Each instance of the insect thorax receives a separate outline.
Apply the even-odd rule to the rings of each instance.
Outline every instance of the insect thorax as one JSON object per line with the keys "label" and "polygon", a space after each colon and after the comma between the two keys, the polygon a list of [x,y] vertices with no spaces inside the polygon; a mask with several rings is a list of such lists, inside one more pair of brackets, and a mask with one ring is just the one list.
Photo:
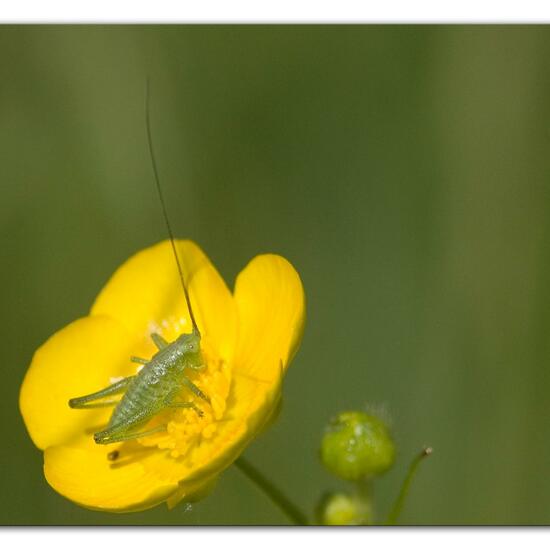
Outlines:
{"label": "insect thorax", "polygon": [[203,360],[200,349],[200,336],[194,332],[190,334],[182,334],[174,341],[158,352],[151,360],[144,370],[154,371],[157,376],[177,376],[183,373],[185,369],[198,369],[203,365]]}

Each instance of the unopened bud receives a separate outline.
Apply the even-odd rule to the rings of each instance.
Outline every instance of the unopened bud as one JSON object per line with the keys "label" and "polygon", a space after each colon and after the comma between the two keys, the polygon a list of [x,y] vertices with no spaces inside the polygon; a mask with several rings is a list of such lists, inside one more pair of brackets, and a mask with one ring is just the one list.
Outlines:
{"label": "unopened bud", "polygon": [[325,496],[320,505],[318,511],[319,520],[324,525],[329,525],[333,526],[340,525],[370,525],[372,522],[372,510],[369,502],[362,499],[356,495],[350,495],[342,493],[338,493]]}
{"label": "unopened bud", "polygon": [[378,417],[362,412],[343,412],[331,421],[322,440],[321,451],[321,459],[326,468],[336,476],[349,481],[357,481],[384,473],[393,465],[395,457],[395,447],[387,427]]}

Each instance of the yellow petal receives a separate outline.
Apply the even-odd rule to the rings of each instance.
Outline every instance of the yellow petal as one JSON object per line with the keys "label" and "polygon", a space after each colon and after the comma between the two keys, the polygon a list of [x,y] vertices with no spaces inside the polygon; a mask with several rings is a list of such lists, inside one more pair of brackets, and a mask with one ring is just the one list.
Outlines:
{"label": "yellow petal", "polygon": [[[38,350],[23,384],[20,400],[22,412],[32,438],[39,447],[46,449],[44,469],[47,480],[61,494],[85,507],[116,512],[146,509],[165,500],[171,507],[182,499],[191,500],[212,487],[219,473],[233,462],[251,439],[265,427],[277,410],[283,374],[300,342],[305,318],[304,292],[298,274],[285,259],[272,255],[259,256],[238,276],[234,299],[208,259],[196,245],[189,241],[178,241],[176,245],[190,293],[194,313],[203,336],[234,371],[225,415],[220,421],[214,436],[193,447],[185,457],[173,458],[170,453],[132,441],[107,447],[94,444],[91,433],[107,422],[111,410],[74,411],[68,408],[67,399],[97,390],[107,385],[110,377],[134,374],[127,357],[146,349],[143,338],[153,330],[177,326],[187,333],[191,325],[170,242],[166,241],[137,254],[120,267],[98,297],[92,309],[92,316],[75,322],[56,334]],[[117,448],[121,456],[113,462],[106,456]]]}
{"label": "yellow petal", "polygon": [[192,451],[191,465],[184,478],[187,482],[207,478],[229,466],[239,455],[250,441],[269,424],[278,410],[284,372],[299,346],[305,321],[305,301],[303,289],[299,276],[290,263],[283,258],[275,255],[263,255],[253,259],[237,278],[235,293],[239,326],[237,345],[233,362],[233,379],[226,412],[215,436],[210,442]]}
{"label": "yellow petal", "polygon": [[282,257],[274,255],[263,255],[253,259],[237,278],[235,294],[238,315],[239,331],[233,363],[233,380],[225,414],[212,440],[191,451],[188,471],[182,472],[184,483],[207,478],[229,466],[239,455],[250,441],[271,421],[278,410],[283,375],[301,340],[305,317],[305,301],[303,289],[299,276],[290,263]]}
{"label": "yellow petal", "polygon": [[[145,336],[156,330],[175,322],[183,324],[180,332],[190,332],[192,328],[176,263],[170,241],[164,241],[154,246],[140,251],[124,263],[114,274],[98,296],[91,310],[92,315],[107,315],[122,322],[131,332],[139,336]],[[236,329],[236,316],[232,297],[225,283],[207,257],[197,245],[190,241],[179,240],[175,242],[195,317],[201,332],[225,359],[233,352]]]}
{"label": "yellow petal", "polygon": [[279,369],[280,375],[271,383],[262,382],[247,375],[236,374],[233,380],[226,413],[220,422],[215,437],[192,450],[180,472],[183,487],[193,487],[200,482],[206,482],[214,476],[230,466],[241,453],[249,442],[256,436],[269,421],[277,408],[281,392],[282,376],[282,371]]}
{"label": "yellow petal", "polygon": [[[218,474],[232,464],[249,442],[269,419],[276,406],[280,392],[282,377],[276,384],[267,384],[244,375],[236,375],[229,398],[227,413],[218,428],[216,436],[191,451],[190,455],[179,459],[170,458],[168,451],[162,451],[154,447],[144,447],[134,441],[106,446],[96,445],[89,434],[79,435],[60,445],[47,448],[44,455],[44,470],[47,481],[54,489],[67,498],[85,507],[104,511],[123,512],[144,510],[165,501],[172,507],[182,500],[192,501],[211,490]],[[107,455],[117,449],[120,454],[116,461],[109,461]]]}
{"label": "yellow petal", "polygon": [[235,297],[238,315],[239,329],[237,347],[234,358],[235,370],[268,382],[278,379],[280,366],[285,370],[298,348],[302,337],[305,319],[305,298],[302,284],[298,274],[288,261],[278,255],[263,255],[255,257],[239,275],[236,282]]}
{"label": "yellow petal", "polygon": [[[49,484],[62,495],[83,506],[94,509],[115,512],[137,511],[149,508],[163,502],[178,489],[177,471],[172,467],[177,464],[165,454],[157,449],[147,449],[134,442],[117,445],[104,446],[95,444],[92,437],[80,436],[64,444],[46,449],[44,456],[44,473]],[[115,461],[110,461],[106,456],[116,448],[120,451],[120,457]]]}
{"label": "yellow petal", "polygon": [[97,391],[109,385],[111,376],[127,376],[131,374],[129,360],[129,340],[127,331],[120,323],[105,317],[87,317],[74,322],[53,335],[36,351],[23,382],[20,393],[20,409],[30,435],[36,446],[42,449],[62,442],[87,429],[93,429],[106,424],[111,409],[74,410],[68,407],[68,399]]}
{"label": "yellow petal", "polygon": [[176,506],[183,500],[187,503],[192,503],[201,500],[210,494],[214,489],[218,480],[218,476],[215,475],[209,479],[204,480],[202,479],[197,482],[181,483],[177,491],[176,491],[170,495],[166,502],[169,509],[173,509]]}
{"label": "yellow petal", "polygon": [[[94,444],[92,437],[78,436],[62,445],[47,448],[44,454],[44,470],[47,481],[55,490],[67,498],[85,507],[98,510],[114,512],[125,512],[145,510],[165,501],[171,509],[180,501],[192,502],[206,496],[214,487],[218,471],[212,476],[191,481],[181,479],[189,469],[186,459],[173,459],[168,452],[154,447],[144,447],[135,441],[105,446]],[[116,450],[119,454],[116,460],[109,460],[108,455]]]}

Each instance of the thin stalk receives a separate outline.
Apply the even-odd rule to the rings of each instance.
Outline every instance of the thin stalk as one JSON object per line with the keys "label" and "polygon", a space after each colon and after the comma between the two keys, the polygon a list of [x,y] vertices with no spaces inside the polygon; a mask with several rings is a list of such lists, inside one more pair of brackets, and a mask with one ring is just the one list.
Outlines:
{"label": "thin stalk", "polygon": [[247,477],[261,489],[271,500],[287,517],[294,525],[308,525],[308,521],[307,517],[285,494],[268,479],[247,460],[240,456],[235,462],[236,467]]}
{"label": "thin stalk", "polygon": [[386,525],[395,525],[398,518],[401,512],[410,487],[410,485],[419,465],[425,457],[431,455],[433,451],[431,447],[427,447],[413,459],[409,467],[408,473],[403,483],[397,499],[386,521]]}
{"label": "thin stalk", "polygon": [[360,525],[374,525],[373,489],[372,479],[363,479],[356,482],[355,487],[356,493],[356,497],[360,506],[362,521]]}

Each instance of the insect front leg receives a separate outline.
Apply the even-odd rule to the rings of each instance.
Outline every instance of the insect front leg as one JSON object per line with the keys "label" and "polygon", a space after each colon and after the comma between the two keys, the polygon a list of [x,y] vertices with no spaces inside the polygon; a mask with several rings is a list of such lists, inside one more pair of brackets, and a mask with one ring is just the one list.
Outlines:
{"label": "insect front leg", "polygon": [[70,399],[68,403],[69,407],[81,409],[86,408],[97,408],[106,406],[110,406],[117,403],[117,401],[108,401],[94,404],[89,402],[96,400],[123,392],[134,376],[130,376],[122,379],[119,381],[97,392],[79,397]]}
{"label": "insect front leg", "polygon": [[134,356],[131,356],[130,359],[131,362],[137,363],[141,365],[147,365],[149,362],[149,360]]}
{"label": "insect front leg", "polygon": [[158,349],[161,350],[168,346],[169,345],[168,343],[160,334],[156,333],[151,333],[151,338]]}
{"label": "insect front leg", "polygon": [[185,377],[183,377],[182,381],[188,388],[190,390],[196,395],[200,398],[210,404],[210,398],[199,388],[195,385],[192,381]]}
{"label": "insect front leg", "polygon": [[196,411],[199,416],[201,417],[204,415],[203,411],[198,408],[193,402],[173,402],[167,405],[167,406],[171,408],[190,408]]}

